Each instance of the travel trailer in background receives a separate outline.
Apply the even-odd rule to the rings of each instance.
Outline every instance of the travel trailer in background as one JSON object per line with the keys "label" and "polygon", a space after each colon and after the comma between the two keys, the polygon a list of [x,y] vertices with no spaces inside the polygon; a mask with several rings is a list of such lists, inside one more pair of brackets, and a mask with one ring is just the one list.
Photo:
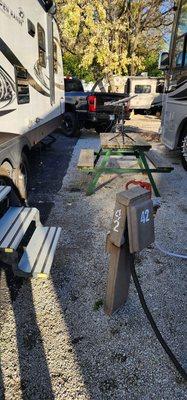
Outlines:
{"label": "travel trailer in background", "polygon": [[130,96],[135,96],[130,100],[130,104],[129,106],[131,110],[153,111],[153,109],[155,114],[157,111],[161,112],[162,104],[162,96],[164,85],[164,80],[161,78],[151,77],[137,76],[132,77],[128,77],[125,87],[125,92]]}
{"label": "travel trailer in background", "polygon": [[163,104],[163,109],[161,125],[162,142],[170,149],[175,149],[180,148],[182,157],[182,164],[187,171],[187,0],[178,0],[177,9],[174,21],[169,53],[163,51],[160,56],[159,65],[160,69],[166,70],[166,92]]}
{"label": "travel trailer in background", "polygon": [[[129,101],[129,106],[131,111],[135,110],[140,111],[151,112],[155,114],[158,112],[161,113],[163,96],[164,83],[164,79],[155,77],[149,77],[145,75],[138,76],[114,76],[113,79],[116,93],[126,93],[130,97],[134,97]],[[110,86],[108,80],[105,78],[97,81],[94,85],[92,89],[93,90],[110,92]]]}
{"label": "travel trailer in background", "polygon": [[55,8],[52,0],[7,0],[0,2],[0,113],[0,176],[5,175],[12,179],[24,196],[24,184],[27,179],[27,169],[28,162],[27,157],[30,149],[60,125],[62,113],[64,112],[64,86],[62,57],[58,29],[54,18]]}

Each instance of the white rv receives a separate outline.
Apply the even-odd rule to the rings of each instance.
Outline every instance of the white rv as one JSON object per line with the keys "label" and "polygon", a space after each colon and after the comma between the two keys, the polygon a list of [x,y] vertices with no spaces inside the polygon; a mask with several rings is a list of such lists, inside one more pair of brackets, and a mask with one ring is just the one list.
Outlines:
{"label": "white rv", "polygon": [[177,4],[177,8],[174,20],[169,53],[163,51],[160,56],[159,65],[160,69],[166,70],[166,93],[164,99],[161,126],[162,141],[171,150],[178,148],[180,148],[182,157],[182,164],[187,171],[187,0],[178,0]]}
{"label": "white rv", "polygon": [[8,175],[20,189],[23,189],[23,176],[27,176],[27,162],[26,158],[30,149],[61,124],[61,116],[64,111],[64,86],[62,57],[58,29],[54,17],[55,11],[55,7],[52,0],[2,0],[0,3],[0,175]]}
{"label": "white rv", "polygon": [[134,76],[132,77],[128,77],[125,87],[125,91],[129,96],[133,96],[132,100],[130,100],[130,106],[129,104],[130,109],[134,110],[153,111],[160,111],[162,103],[162,98],[163,86],[164,80],[160,78],[155,77],[141,76]]}

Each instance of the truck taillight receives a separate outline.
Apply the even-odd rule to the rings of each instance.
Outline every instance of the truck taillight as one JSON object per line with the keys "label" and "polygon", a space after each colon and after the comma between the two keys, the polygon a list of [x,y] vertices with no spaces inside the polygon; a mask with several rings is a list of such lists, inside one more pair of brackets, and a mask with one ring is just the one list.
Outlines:
{"label": "truck taillight", "polygon": [[96,96],[92,95],[89,95],[87,101],[88,99],[88,108],[89,112],[96,112]]}

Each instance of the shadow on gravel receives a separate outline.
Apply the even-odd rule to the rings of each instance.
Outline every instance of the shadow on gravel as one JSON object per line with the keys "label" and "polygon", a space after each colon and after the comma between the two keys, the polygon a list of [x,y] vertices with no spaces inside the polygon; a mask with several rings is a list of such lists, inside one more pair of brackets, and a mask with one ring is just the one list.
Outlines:
{"label": "shadow on gravel", "polygon": [[29,197],[29,205],[39,208],[42,223],[45,223],[54,205],[54,197],[61,188],[63,179],[66,173],[73,150],[78,138],[68,138],[64,136],[58,131],[52,134],[54,141],[47,137],[38,147],[33,149],[31,153],[30,166],[31,164],[31,191]]}
{"label": "shadow on gravel", "polygon": [[[6,284],[9,292],[12,304],[12,308],[14,313],[16,331],[17,345],[17,350],[19,362],[20,380],[20,386],[22,393],[22,400],[35,399],[33,400],[48,399],[53,400],[54,398],[50,376],[41,334],[37,322],[33,300],[31,282],[22,278],[16,278],[10,268],[5,268]],[[5,392],[0,399],[4,400],[5,396],[6,390],[3,386],[2,378],[0,378],[0,384]],[[20,302],[18,296],[18,295],[21,287],[23,291]]]}
{"label": "shadow on gravel", "polygon": [[5,396],[5,389],[3,381],[3,377],[1,367],[1,361],[0,364],[0,399],[4,400]]}
{"label": "shadow on gravel", "polygon": [[[44,348],[40,331],[37,323],[35,310],[33,302],[32,289],[30,281],[15,277],[9,267],[3,265],[4,275],[0,268],[0,290],[0,304],[1,308],[0,323],[0,327],[6,317],[6,301],[8,306],[10,296],[15,319],[17,342],[17,350],[19,359],[20,383],[23,400],[53,400],[54,396]],[[50,143],[50,138],[46,138],[43,144],[33,149],[31,153],[30,164],[31,193],[29,197],[29,205],[37,207],[40,211],[42,224],[47,220],[54,205],[53,199],[60,189],[62,185],[62,181],[66,173],[69,163],[77,138],[67,138],[58,132],[53,133],[55,140]],[[0,350],[0,400],[4,400],[6,388],[4,386],[1,363],[1,347]],[[21,288],[23,292],[19,302],[18,294]],[[5,296],[5,291],[9,294],[6,300]]]}
{"label": "shadow on gravel", "polygon": [[[5,289],[9,292],[15,319],[17,340],[17,348],[19,360],[20,378],[22,394],[22,399],[25,400],[31,399],[35,400],[54,399],[52,388],[51,381],[41,335],[39,328],[37,324],[36,315],[33,302],[32,289],[30,281],[14,277],[10,267],[3,266],[5,273],[3,285]],[[47,137],[43,144],[32,150],[31,154],[30,163],[31,193],[29,197],[29,205],[37,207],[40,211],[42,224],[46,221],[54,205],[53,199],[62,186],[62,180],[66,173],[69,163],[77,138],[66,138],[59,132],[53,133],[54,141]],[[1,368],[1,352],[0,355],[0,399],[4,400],[5,396],[5,390]],[[6,306],[4,298],[3,290],[0,291],[1,300],[2,309],[0,322],[3,323],[4,318],[6,318]],[[24,292],[22,296],[22,301],[19,302],[18,295],[21,288]],[[0,269],[0,288],[2,289],[2,278]]]}

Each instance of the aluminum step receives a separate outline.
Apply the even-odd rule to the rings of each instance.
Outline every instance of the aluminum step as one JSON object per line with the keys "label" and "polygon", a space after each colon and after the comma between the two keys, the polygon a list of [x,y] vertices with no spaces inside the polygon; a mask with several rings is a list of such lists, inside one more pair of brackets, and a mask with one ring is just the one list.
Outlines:
{"label": "aluminum step", "polygon": [[36,221],[36,225],[40,224],[39,219],[39,212],[36,208],[20,207],[10,207],[8,210],[0,220],[0,248],[8,248],[16,250],[21,241],[25,234],[29,226],[32,221]]}
{"label": "aluminum step", "polygon": [[11,191],[11,187],[9,186],[0,186],[0,202],[4,200]]}
{"label": "aluminum step", "polygon": [[61,228],[39,226],[36,229],[28,245],[25,250],[21,259],[18,265],[17,275],[26,276],[30,276],[37,277],[35,276],[45,277],[49,275],[58,241],[61,232]]}

